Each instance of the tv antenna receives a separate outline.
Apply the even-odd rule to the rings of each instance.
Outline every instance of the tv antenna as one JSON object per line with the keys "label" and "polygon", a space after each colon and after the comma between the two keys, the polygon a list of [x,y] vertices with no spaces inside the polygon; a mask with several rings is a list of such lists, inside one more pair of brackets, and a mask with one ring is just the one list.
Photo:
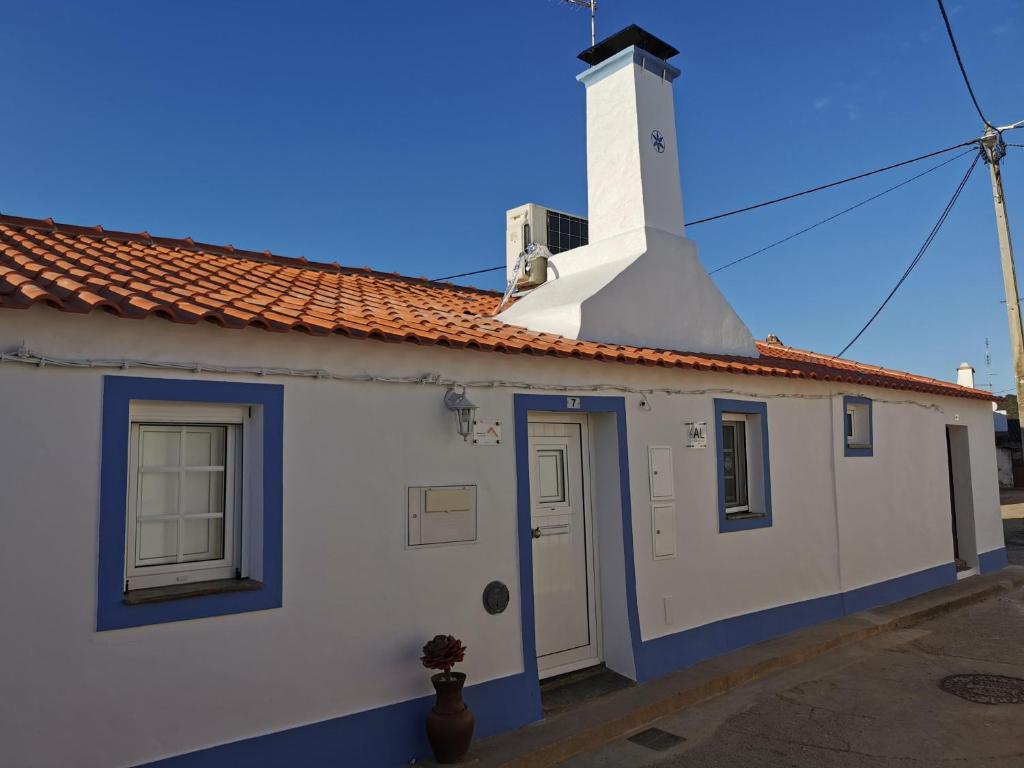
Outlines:
{"label": "tv antenna", "polygon": [[596,10],[597,0],[562,0],[562,2],[578,7],[590,9],[591,33],[591,38],[592,46],[596,45]]}
{"label": "tv antenna", "polygon": [[991,368],[991,358],[990,341],[987,336],[985,339],[985,361],[988,383],[982,386],[994,391],[994,385],[993,381],[994,375]]}

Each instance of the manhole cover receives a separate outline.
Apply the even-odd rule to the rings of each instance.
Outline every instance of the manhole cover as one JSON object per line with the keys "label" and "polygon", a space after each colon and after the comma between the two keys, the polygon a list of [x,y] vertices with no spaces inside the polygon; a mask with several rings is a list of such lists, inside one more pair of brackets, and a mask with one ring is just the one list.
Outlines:
{"label": "manhole cover", "polygon": [[940,683],[941,689],[971,702],[994,705],[1001,704],[1024,703],[1024,679],[991,674],[959,674],[946,677]]}
{"label": "manhole cover", "polygon": [[656,751],[666,751],[686,740],[684,738],[663,730],[656,728],[649,728],[628,738],[629,741]]}

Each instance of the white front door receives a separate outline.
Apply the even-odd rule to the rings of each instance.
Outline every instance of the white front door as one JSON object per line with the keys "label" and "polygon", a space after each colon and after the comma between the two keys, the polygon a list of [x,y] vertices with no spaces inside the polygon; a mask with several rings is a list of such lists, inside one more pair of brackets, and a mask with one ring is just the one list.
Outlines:
{"label": "white front door", "polygon": [[536,641],[539,676],[544,678],[601,662],[599,639],[589,476],[589,444],[586,417],[568,414],[530,414],[529,433],[532,544]]}

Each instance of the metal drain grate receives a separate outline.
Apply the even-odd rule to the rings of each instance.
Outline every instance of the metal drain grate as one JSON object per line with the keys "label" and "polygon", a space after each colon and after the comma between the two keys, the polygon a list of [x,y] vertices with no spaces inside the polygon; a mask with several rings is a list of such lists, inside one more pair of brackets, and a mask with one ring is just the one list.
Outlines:
{"label": "metal drain grate", "polygon": [[941,689],[971,702],[991,705],[1024,703],[1024,679],[991,674],[954,674],[941,680],[939,684]]}
{"label": "metal drain grate", "polygon": [[635,743],[639,745],[659,752],[666,751],[685,741],[685,738],[657,728],[649,728],[628,738],[628,741]]}

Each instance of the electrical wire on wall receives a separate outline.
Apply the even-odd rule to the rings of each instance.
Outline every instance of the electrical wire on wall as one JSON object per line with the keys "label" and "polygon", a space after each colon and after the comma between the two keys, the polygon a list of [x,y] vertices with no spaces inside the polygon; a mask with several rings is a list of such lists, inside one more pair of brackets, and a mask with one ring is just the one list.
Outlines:
{"label": "electrical wire on wall", "polygon": [[[484,389],[507,388],[511,389],[562,393],[599,392],[614,392],[640,395],[644,398],[656,394],[679,396],[727,395],[763,399],[829,400],[840,396],[864,394],[860,390],[832,391],[826,394],[807,394],[783,392],[769,394],[762,391],[748,391],[727,387],[688,389],[662,387],[640,388],[608,383],[578,383],[556,384],[496,379],[480,380],[459,380],[446,378],[439,373],[426,373],[414,376],[401,376],[370,374],[344,374],[321,369],[301,369],[273,366],[230,366],[212,363],[105,358],[71,358],[40,354],[23,345],[13,352],[0,352],[0,365],[7,363],[22,364],[39,369],[49,367],[84,369],[130,370],[134,369],[188,372],[199,374],[288,377],[349,383],[377,383],[448,388],[456,385]],[[900,405],[910,405],[943,413],[941,406],[908,399],[888,399],[872,396],[873,402]],[[821,381],[807,380],[808,385],[822,385]]]}

